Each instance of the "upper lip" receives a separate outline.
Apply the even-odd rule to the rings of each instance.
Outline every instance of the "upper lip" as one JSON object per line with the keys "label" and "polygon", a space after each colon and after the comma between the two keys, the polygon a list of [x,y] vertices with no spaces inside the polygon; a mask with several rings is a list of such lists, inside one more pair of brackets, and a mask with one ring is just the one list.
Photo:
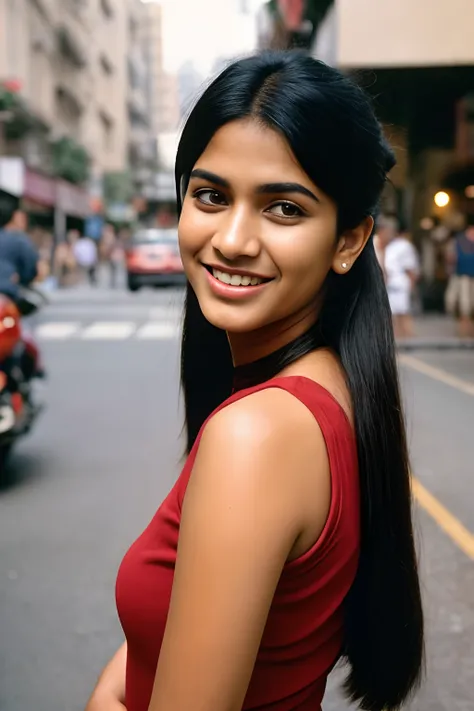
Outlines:
{"label": "upper lip", "polygon": [[232,275],[247,276],[266,280],[270,280],[274,278],[270,276],[254,272],[249,270],[233,268],[218,264],[212,263],[203,263],[204,266],[225,273]]}

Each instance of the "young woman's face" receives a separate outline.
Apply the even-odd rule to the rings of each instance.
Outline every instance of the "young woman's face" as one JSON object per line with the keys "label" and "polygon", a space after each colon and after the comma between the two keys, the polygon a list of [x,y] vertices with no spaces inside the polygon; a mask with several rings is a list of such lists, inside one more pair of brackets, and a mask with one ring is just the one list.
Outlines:
{"label": "young woman's face", "polygon": [[179,227],[180,247],[185,271],[208,321],[229,333],[249,332],[280,322],[297,322],[313,310],[316,319],[319,292],[329,271],[338,259],[336,234],[337,212],[335,204],[311,181],[296,160],[285,140],[276,132],[250,120],[239,120],[226,125],[216,133],[194,167],[184,201]]}

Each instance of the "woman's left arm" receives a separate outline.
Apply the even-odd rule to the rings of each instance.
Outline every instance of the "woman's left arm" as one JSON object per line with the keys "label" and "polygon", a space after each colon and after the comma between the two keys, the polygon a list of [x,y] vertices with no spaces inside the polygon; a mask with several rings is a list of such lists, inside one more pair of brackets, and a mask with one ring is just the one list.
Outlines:
{"label": "woman's left arm", "polygon": [[[228,406],[210,420],[203,434],[183,505],[176,568],[169,612],[149,711],[241,711],[275,590],[284,565],[302,529],[302,516],[308,496],[308,481],[313,487],[319,460],[323,477],[328,473],[327,455],[321,433],[313,417],[301,403],[287,393],[273,389],[254,394]],[[321,516],[323,526],[327,508],[323,505]]]}

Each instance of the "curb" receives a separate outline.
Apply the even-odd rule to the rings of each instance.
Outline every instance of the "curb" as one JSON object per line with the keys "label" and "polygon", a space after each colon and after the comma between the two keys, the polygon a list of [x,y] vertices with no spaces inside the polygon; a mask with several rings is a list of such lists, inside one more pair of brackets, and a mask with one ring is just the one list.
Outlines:
{"label": "curb", "polygon": [[438,351],[449,351],[456,350],[460,351],[469,350],[474,350],[474,339],[448,338],[441,339],[439,338],[414,338],[414,339],[397,340],[397,347],[399,351],[429,350]]}

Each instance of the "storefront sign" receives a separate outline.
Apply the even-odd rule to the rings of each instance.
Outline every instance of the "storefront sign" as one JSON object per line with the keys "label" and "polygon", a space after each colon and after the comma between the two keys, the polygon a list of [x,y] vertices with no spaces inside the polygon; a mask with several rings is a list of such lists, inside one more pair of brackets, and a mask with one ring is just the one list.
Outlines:
{"label": "storefront sign", "polygon": [[24,189],[23,196],[28,199],[45,206],[52,207],[55,205],[56,199],[56,186],[54,180],[26,168],[25,173]]}
{"label": "storefront sign", "polygon": [[25,173],[24,164],[21,158],[9,157],[2,157],[0,160],[0,189],[16,197],[22,196],[24,191]]}

